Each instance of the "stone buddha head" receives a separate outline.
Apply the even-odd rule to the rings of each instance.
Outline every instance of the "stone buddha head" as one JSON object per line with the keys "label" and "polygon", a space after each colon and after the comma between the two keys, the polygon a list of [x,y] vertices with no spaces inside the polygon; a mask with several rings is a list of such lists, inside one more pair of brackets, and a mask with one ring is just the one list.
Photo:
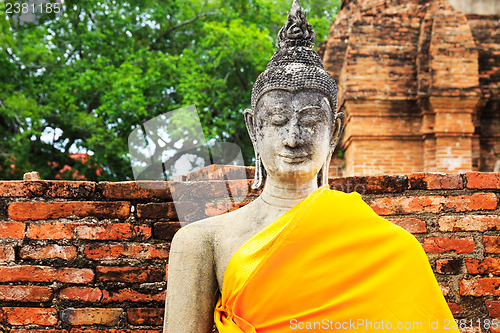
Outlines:
{"label": "stone buddha head", "polygon": [[330,160],[343,128],[343,114],[337,111],[337,88],[334,80],[329,73],[325,71],[322,61],[314,48],[315,32],[306,19],[306,14],[298,0],[294,0],[291,10],[288,14],[287,21],[279,33],[279,48],[270,60],[265,71],[257,78],[252,91],[252,109],[245,110],[245,121],[255,150],[256,168],[253,189],[261,189],[267,175],[285,182],[296,182],[309,181],[317,177],[320,184],[325,186],[328,182],[328,168]]}

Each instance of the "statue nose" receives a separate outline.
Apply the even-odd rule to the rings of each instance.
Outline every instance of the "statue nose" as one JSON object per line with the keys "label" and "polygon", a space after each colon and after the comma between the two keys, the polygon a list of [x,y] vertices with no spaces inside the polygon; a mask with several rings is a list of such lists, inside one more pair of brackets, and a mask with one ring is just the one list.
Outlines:
{"label": "statue nose", "polygon": [[299,126],[295,123],[291,123],[288,128],[287,132],[282,143],[286,146],[293,148],[299,146],[300,146],[304,143]]}

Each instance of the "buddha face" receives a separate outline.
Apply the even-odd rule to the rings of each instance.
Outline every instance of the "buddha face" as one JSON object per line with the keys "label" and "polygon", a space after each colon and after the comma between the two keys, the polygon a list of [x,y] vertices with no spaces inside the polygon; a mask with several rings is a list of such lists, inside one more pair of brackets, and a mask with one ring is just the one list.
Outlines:
{"label": "buddha face", "polygon": [[282,90],[274,90],[263,95],[257,104],[253,121],[254,127],[252,136],[256,149],[259,153],[263,164],[268,176],[283,182],[306,182],[315,179],[319,171],[330,153],[332,137],[332,111],[328,100],[323,93],[307,90],[294,93]]}

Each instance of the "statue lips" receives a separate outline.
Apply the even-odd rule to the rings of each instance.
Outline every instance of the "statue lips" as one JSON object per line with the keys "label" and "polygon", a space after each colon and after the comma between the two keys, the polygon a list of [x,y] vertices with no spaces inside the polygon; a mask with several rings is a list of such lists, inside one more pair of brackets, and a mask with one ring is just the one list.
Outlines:
{"label": "statue lips", "polygon": [[281,157],[282,157],[285,163],[292,164],[297,164],[302,163],[308,160],[309,154],[305,153],[293,154],[281,153],[277,155]]}

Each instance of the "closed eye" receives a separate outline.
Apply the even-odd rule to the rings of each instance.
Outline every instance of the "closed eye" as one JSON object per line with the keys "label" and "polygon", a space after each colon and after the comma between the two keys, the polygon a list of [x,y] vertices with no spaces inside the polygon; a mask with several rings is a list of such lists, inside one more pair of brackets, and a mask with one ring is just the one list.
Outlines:
{"label": "closed eye", "polygon": [[288,120],[284,115],[280,114],[273,114],[270,119],[271,120],[271,124],[275,126],[282,126],[286,124]]}
{"label": "closed eye", "polygon": [[305,126],[313,126],[319,122],[320,122],[324,119],[323,118],[317,115],[312,114],[308,114],[300,118],[300,123]]}

